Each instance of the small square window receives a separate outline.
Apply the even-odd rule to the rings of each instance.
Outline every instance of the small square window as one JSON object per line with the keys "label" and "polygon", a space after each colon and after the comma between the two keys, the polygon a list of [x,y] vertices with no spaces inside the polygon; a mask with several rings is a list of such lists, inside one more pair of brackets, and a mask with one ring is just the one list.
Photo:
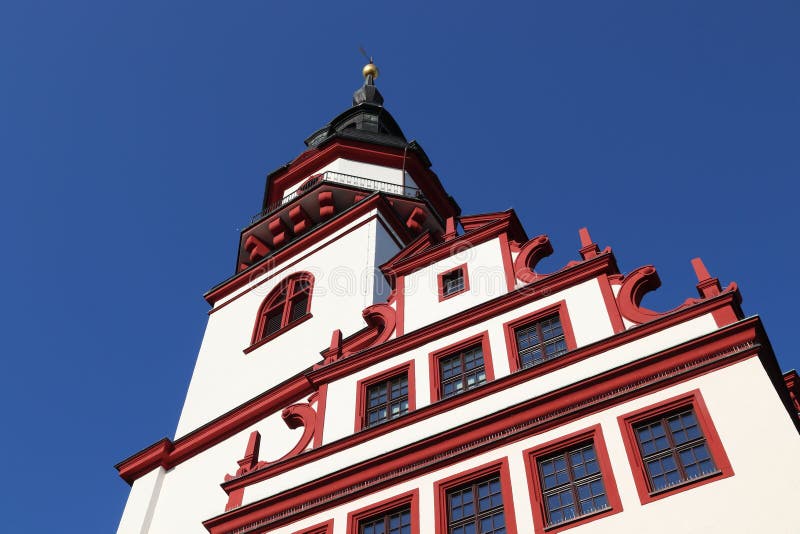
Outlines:
{"label": "small square window", "polygon": [[367,399],[365,423],[365,428],[371,427],[407,413],[409,408],[408,383],[408,375],[404,374],[367,386]]}
{"label": "small square window", "polygon": [[619,422],[642,504],[734,474],[699,391],[695,390],[685,395],[668,400],[651,407],[620,417]]}
{"label": "small square window", "polygon": [[576,343],[567,311],[566,302],[562,300],[555,304],[518,318],[511,321],[504,326],[508,351],[509,367],[511,372],[532,368],[540,368],[543,373],[559,365],[553,361],[567,358],[572,350],[576,348]]}
{"label": "small square window", "polygon": [[488,331],[437,351],[430,354],[431,388],[431,401],[452,397],[485,384],[494,378],[488,339]]}
{"label": "small square window", "polygon": [[415,410],[414,371],[414,362],[413,360],[358,381],[357,389],[355,432],[370,428],[375,427],[401,417],[411,411]]}
{"label": "small square window", "polygon": [[441,301],[469,290],[469,281],[467,273],[467,264],[462,265],[438,275],[438,282],[439,300]]}

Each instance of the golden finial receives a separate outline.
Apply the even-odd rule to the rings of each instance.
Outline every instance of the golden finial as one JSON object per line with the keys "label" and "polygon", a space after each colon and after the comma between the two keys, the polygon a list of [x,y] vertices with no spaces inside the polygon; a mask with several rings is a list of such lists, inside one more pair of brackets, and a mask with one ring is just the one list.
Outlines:
{"label": "golden finial", "polygon": [[379,70],[373,61],[371,57],[369,63],[364,66],[362,70],[362,73],[365,79],[371,76],[373,80],[377,78],[379,74]]}

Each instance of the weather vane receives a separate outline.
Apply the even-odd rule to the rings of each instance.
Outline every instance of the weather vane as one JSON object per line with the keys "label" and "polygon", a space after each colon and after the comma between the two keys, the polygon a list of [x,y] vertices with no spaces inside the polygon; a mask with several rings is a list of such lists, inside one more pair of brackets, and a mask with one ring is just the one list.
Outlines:
{"label": "weather vane", "polygon": [[362,73],[365,79],[369,79],[370,75],[373,80],[379,76],[379,71],[376,65],[374,64],[373,57],[367,54],[367,53],[363,46],[358,46],[361,53],[368,62],[362,69]]}

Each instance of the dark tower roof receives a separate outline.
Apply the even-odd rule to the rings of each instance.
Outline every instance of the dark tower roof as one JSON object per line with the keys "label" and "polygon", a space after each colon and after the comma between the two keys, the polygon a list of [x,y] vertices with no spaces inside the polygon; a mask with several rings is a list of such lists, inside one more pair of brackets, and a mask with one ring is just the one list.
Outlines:
{"label": "dark tower roof", "polygon": [[313,133],[304,142],[310,148],[320,148],[332,139],[339,138],[361,141],[390,147],[403,148],[417,152],[426,164],[430,165],[430,160],[416,141],[408,141],[394,118],[383,106],[384,99],[374,83],[374,79],[377,75],[377,68],[370,69],[366,68],[374,65],[370,63],[365,69],[365,83],[353,93],[352,107],[339,114],[327,125]]}

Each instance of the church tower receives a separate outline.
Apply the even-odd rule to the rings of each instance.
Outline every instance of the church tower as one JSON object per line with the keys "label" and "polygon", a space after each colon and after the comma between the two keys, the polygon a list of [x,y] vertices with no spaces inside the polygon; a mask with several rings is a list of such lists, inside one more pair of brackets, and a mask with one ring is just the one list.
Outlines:
{"label": "church tower", "polygon": [[735,283],[723,288],[698,258],[692,261],[699,295],[664,313],[641,307],[642,296],[660,286],[656,269],[647,265],[622,275],[610,247],[600,249],[585,228],[579,230],[575,259],[552,273],[537,272],[536,264],[554,250],[546,234],[529,237],[513,210],[465,216],[440,182],[420,144],[407,138],[386,108],[375,82],[379,70],[370,60],[351,106],[305,140],[306,151],[268,176],[262,208],[240,235],[235,274],[207,292],[209,319],[174,439],[164,438],[115,466],[132,488],[119,527],[119,534],[423,534],[601,532],[798,532],[793,506],[800,501],[800,382],[796,372],[781,373],[759,318],[744,316]]}

